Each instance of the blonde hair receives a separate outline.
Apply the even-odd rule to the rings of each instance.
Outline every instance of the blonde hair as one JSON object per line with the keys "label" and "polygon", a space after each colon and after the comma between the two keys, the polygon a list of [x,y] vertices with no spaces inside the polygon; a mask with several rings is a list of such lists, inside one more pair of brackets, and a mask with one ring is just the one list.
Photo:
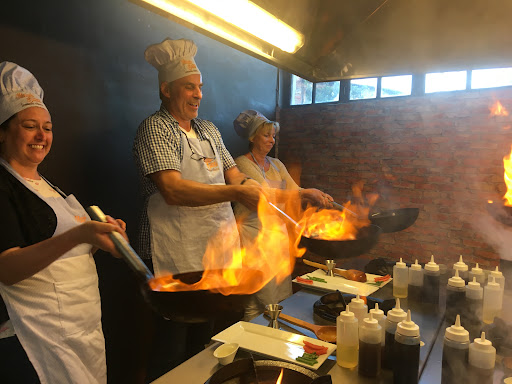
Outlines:
{"label": "blonde hair", "polygon": [[263,123],[257,128],[255,132],[249,139],[251,141],[256,135],[261,134],[267,134],[271,132],[274,127],[276,135],[280,130],[280,126],[278,122],[274,122],[270,121],[269,122]]}

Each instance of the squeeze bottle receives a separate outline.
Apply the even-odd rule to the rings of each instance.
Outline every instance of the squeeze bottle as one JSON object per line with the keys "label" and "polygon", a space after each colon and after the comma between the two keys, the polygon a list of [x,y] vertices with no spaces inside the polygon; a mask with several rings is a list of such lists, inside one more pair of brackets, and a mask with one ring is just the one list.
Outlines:
{"label": "squeeze bottle", "polygon": [[409,269],[406,264],[402,261],[402,258],[400,258],[400,261],[395,264],[393,268],[393,296],[399,298],[406,298],[408,294]]}
{"label": "squeeze bottle", "polygon": [[466,290],[465,286],[465,282],[459,275],[459,270],[455,268],[455,275],[448,280],[446,291],[446,305],[445,318],[448,323],[453,323],[456,316],[464,311],[465,298]]}
{"label": "squeeze bottle", "polygon": [[337,349],[336,356],[337,364],[346,368],[355,368],[358,364],[358,348],[359,344],[358,327],[358,320],[350,310],[350,304],[346,306],[346,310],[341,312],[337,319]]}
{"label": "squeeze bottle", "polygon": [[395,307],[388,311],[385,323],[385,340],[384,353],[382,361],[382,367],[388,369],[392,369],[393,356],[395,335],[398,323],[406,319],[407,315],[405,311],[400,308],[400,301],[397,297]]}
{"label": "squeeze bottle", "polygon": [[368,315],[368,308],[363,299],[361,299],[359,294],[357,294],[356,297],[352,298],[351,302],[350,303],[350,308],[354,315],[358,320],[359,321],[359,325],[362,325],[362,322],[364,318]]}
{"label": "squeeze bottle", "polygon": [[416,259],[414,264],[411,264],[409,271],[408,294],[410,304],[411,303],[418,303],[421,301],[423,285],[424,276],[424,272],[422,266],[418,264],[418,260]]}
{"label": "squeeze bottle", "polygon": [[494,276],[490,276],[490,279],[487,284],[484,288],[483,295],[483,322],[487,324],[491,324],[494,322],[494,318],[501,315],[502,305],[502,301],[503,297],[501,288],[499,284],[495,282]]}
{"label": "squeeze bottle", "polygon": [[482,319],[483,299],[483,289],[477,281],[476,277],[473,277],[473,280],[466,285],[465,305],[465,309],[461,316],[462,320],[472,339],[480,333]]}
{"label": "squeeze bottle", "polygon": [[393,380],[394,384],[417,384],[418,382],[420,351],[420,333],[419,326],[411,320],[411,312],[408,310],[406,319],[398,323],[395,335],[394,348]]}
{"label": "squeeze bottle", "polygon": [[467,282],[468,278],[468,266],[463,260],[462,255],[460,255],[460,258],[458,262],[454,263],[453,267],[454,271],[457,270],[459,271],[459,277],[460,277]]}
{"label": "squeeze bottle", "polygon": [[455,324],[447,328],[446,327],[443,345],[442,364],[442,384],[463,383],[467,383],[468,356],[470,343],[469,332],[461,326],[459,314],[456,318]]}
{"label": "squeeze bottle", "polygon": [[472,268],[469,272],[469,276],[468,279],[469,281],[473,281],[474,276],[475,277],[477,282],[483,287],[485,283],[486,279],[486,277],[484,271],[480,268],[478,263],[476,263],[476,266]]}
{"label": "squeeze bottle", "polygon": [[427,303],[434,304],[439,304],[439,291],[440,273],[439,266],[434,260],[433,254],[430,261],[425,265],[424,272],[423,295],[423,301]]}
{"label": "squeeze bottle", "polygon": [[365,318],[359,330],[359,362],[358,371],[360,375],[371,377],[375,377],[380,373],[381,367],[381,339],[382,335],[381,328],[377,320],[373,318],[373,314],[370,313],[369,317]]}
{"label": "squeeze bottle", "polygon": [[[369,314],[370,312],[372,314],[374,319],[376,319],[381,327],[382,336],[381,339],[381,344],[382,348],[383,350],[384,349],[385,341],[385,327],[386,315],[385,315],[383,310],[380,309],[378,303],[375,303],[375,307],[374,308],[369,310]],[[384,352],[382,349],[382,353],[385,353]]]}
{"label": "squeeze bottle", "polygon": [[480,384],[492,384],[496,357],[496,350],[490,341],[485,339],[485,332],[481,332],[481,338],[475,338],[473,343],[470,344],[469,351],[469,383]]}

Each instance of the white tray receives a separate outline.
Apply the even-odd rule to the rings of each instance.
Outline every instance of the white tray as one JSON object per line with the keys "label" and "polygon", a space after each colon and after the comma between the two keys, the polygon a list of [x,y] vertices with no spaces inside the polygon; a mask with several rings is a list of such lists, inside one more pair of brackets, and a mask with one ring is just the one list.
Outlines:
{"label": "white tray", "polygon": [[[211,340],[227,343],[238,343],[241,348],[263,355],[283,360],[315,370],[321,366],[325,361],[336,349],[336,345],[305,336],[292,333],[272,328],[257,324],[240,321],[214,336]],[[312,366],[295,360],[298,357],[303,355],[304,351],[303,346],[303,339],[315,344],[327,347],[327,353],[318,357],[318,363]]]}
{"label": "white tray", "polygon": [[318,269],[313,272],[303,275],[302,278],[307,279],[308,275],[314,277],[323,278],[327,283],[313,281],[313,284],[302,283],[295,279],[292,281],[303,286],[318,290],[331,292],[338,290],[345,293],[358,294],[362,296],[367,296],[373,293],[385,285],[393,279],[391,278],[379,286],[368,284],[374,282],[376,277],[382,277],[378,275],[366,274],[367,282],[363,283],[346,279],[340,276],[328,276],[324,270]]}

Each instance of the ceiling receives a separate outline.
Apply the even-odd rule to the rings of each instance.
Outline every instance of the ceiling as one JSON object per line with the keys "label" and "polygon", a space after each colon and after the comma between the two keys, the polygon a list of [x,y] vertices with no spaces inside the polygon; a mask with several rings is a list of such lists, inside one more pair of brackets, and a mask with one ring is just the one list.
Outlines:
{"label": "ceiling", "polygon": [[508,0],[251,0],[304,34],[306,43],[293,55],[274,49],[268,57],[261,57],[204,32],[200,31],[225,43],[308,80],[316,82],[373,76],[393,75],[491,67],[512,66],[512,1]]}

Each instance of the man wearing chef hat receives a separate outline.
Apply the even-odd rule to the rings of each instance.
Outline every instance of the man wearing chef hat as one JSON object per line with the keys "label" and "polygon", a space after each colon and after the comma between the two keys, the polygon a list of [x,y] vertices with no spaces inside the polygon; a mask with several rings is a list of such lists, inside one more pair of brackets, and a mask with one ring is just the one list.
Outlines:
{"label": "man wearing chef hat", "polygon": [[215,249],[216,258],[214,267],[221,268],[230,260],[233,248],[240,245],[230,201],[238,201],[254,210],[257,206],[261,190],[260,185],[239,171],[233,159],[225,147],[219,131],[212,122],[197,118],[202,95],[202,77],[194,59],[197,49],[193,41],[184,39],[174,40],[166,39],[162,42],[149,46],[145,52],[145,59],[158,70],[159,90],[162,103],[160,109],[143,121],[137,131],[133,148],[135,161],[141,176],[144,201],[139,237],[139,252],[142,258],[152,260],[155,275],[172,274],[204,270],[203,259],[208,242],[213,238],[223,238],[223,249]]}

